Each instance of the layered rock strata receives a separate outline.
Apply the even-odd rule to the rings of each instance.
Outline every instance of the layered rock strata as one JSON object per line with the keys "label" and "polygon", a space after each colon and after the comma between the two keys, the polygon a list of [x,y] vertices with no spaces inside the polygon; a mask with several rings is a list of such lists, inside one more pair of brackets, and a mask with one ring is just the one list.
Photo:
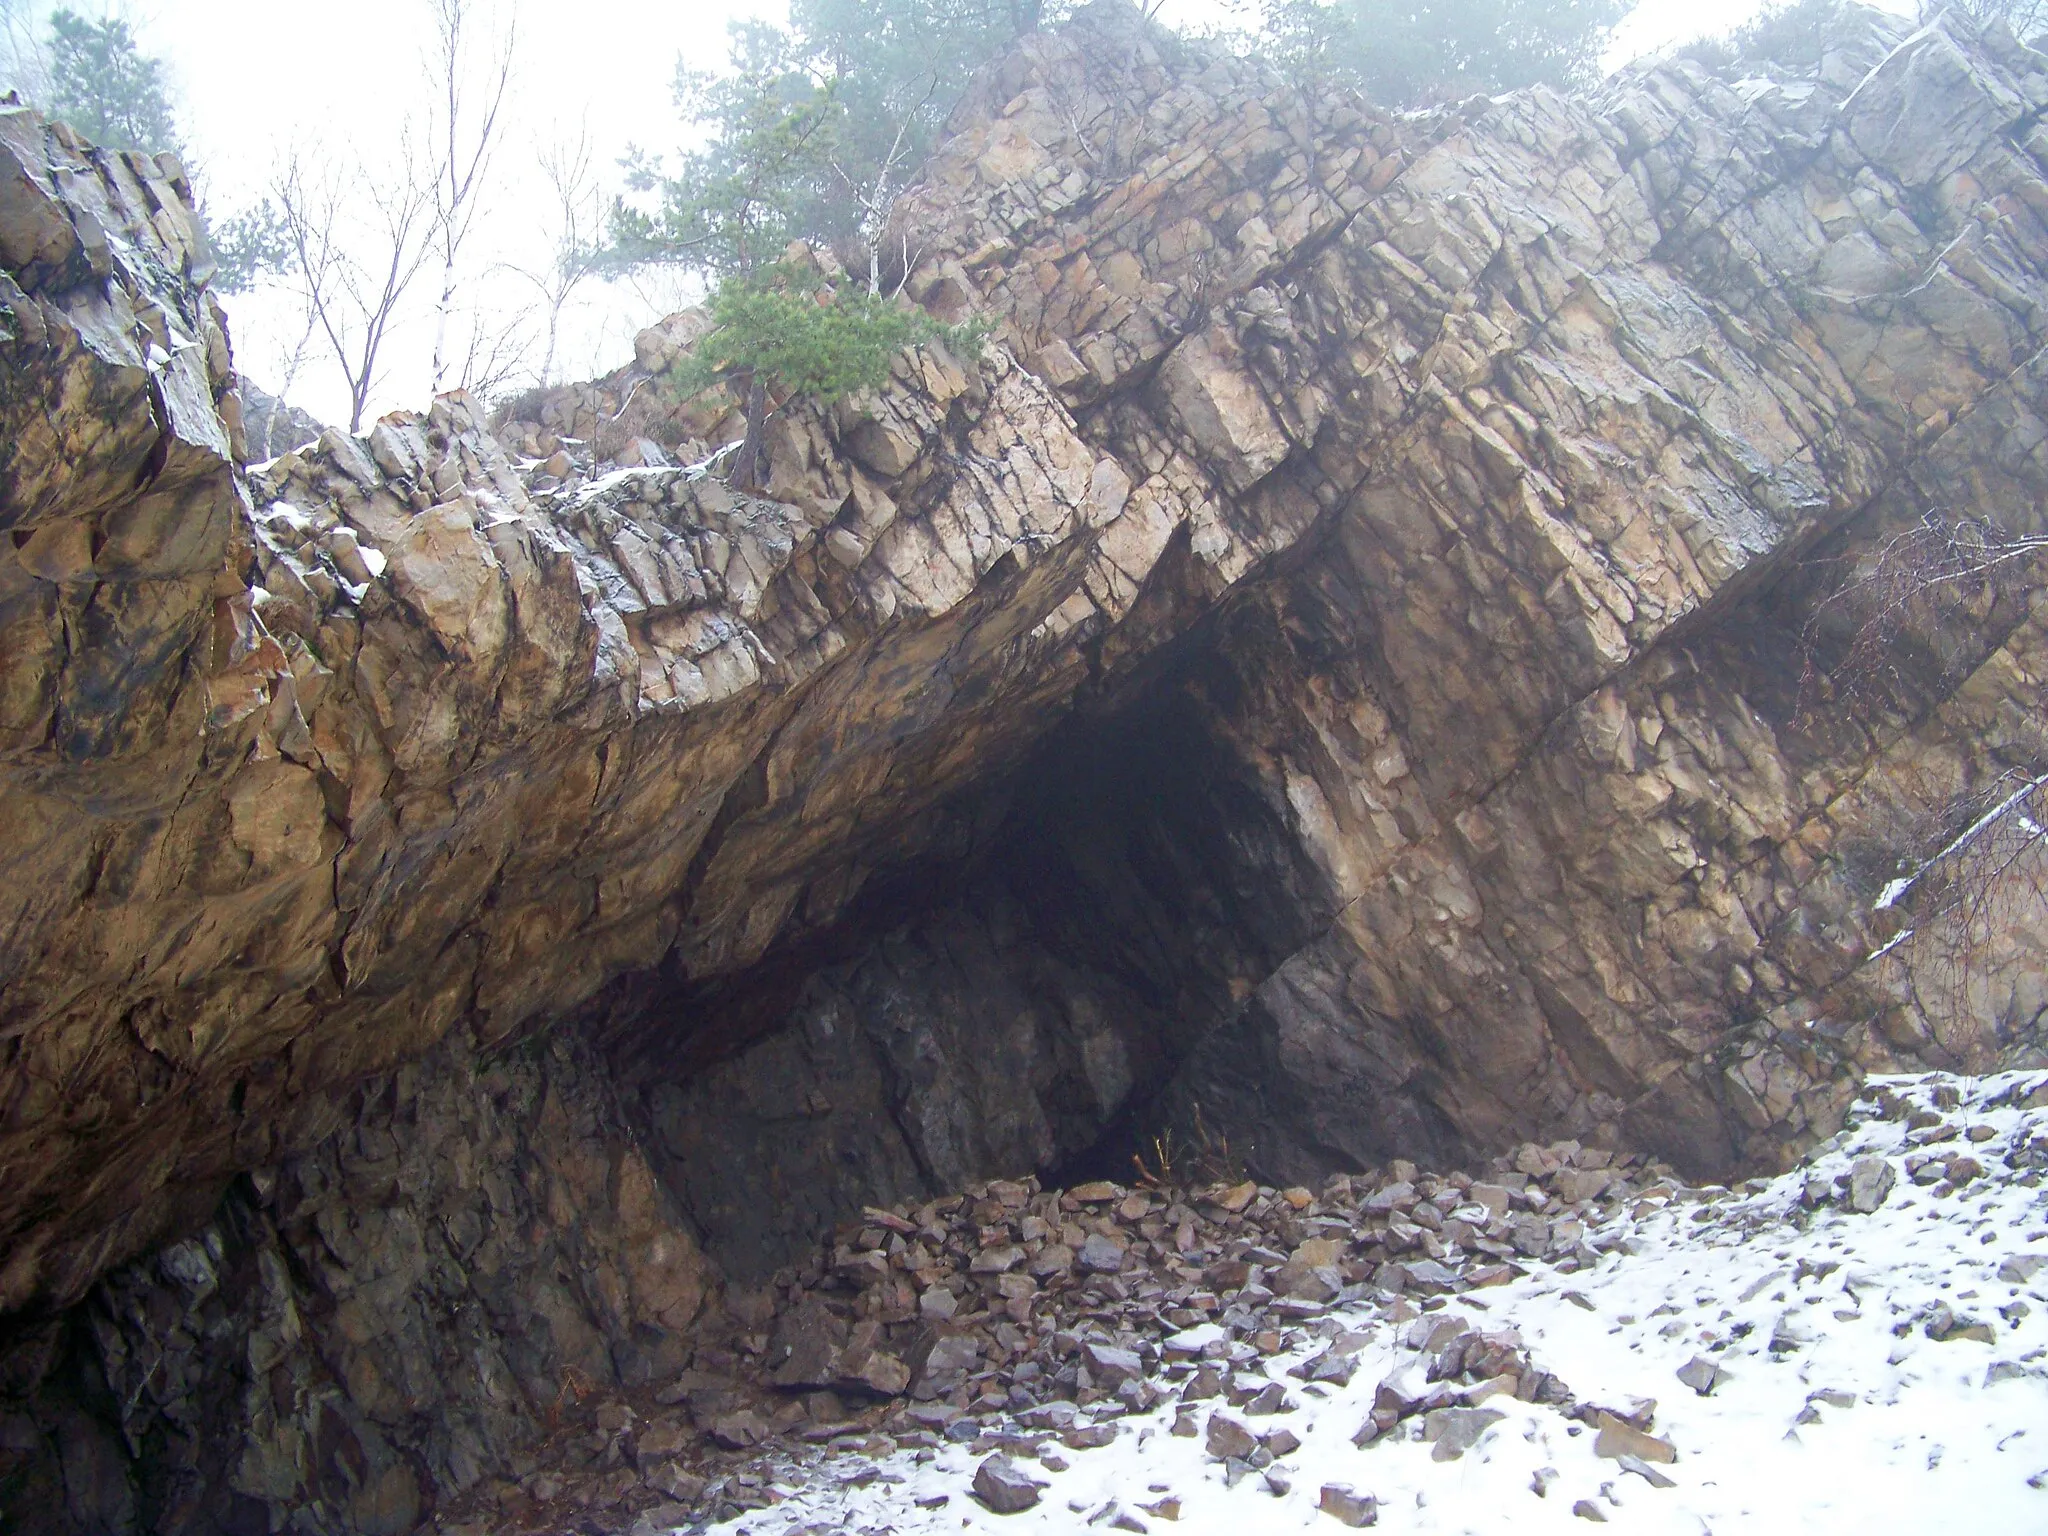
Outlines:
{"label": "layered rock strata", "polygon": [[[1661,1150],[1695,1171],[1780,1162],[1834,1120],[1860,1071],[1897,1062],[1982,1062],[2038,1048],[2042,929],[2031,899],[1962,977],[1931,933],[1868,962],[1903,926],[1876,899],[1953,806],[2041,760],[2034,580],[1918,615],[1879,676],[1855,676],[1857,612],[1827,596],[1930,510],[2036,528],[2042,479],[2039,56],[2004,39],[1850,26],[1809,78],[1720,81],[1685,63],[1622,79],[1589,104],[1534,93],[1397,124],[1326,102],[1289,120],[1256,75],[1166,45],[1115,46],[1098,15],[992,71],[899,222],[914,291],[943,314],[1002,313],[1010,342],[1135,482],[1090,576],[1056,616],[1090,643],[1098,673],[1054,743],[972,815],[993,824],[963,898],[819,969],[781,1037],[707,1078],[645,1089],[680,1188],[705,1188],[707,1229],[746,1252],[802,1236],[742,1189],[940,1190],[958,1171],[945,1129],[1015,1105],[971,1086],[980,1041],[1049,1035],[1162,1067],[1133,1081],[1151,1127],[1203,1118],[1280,1178],[1424,1151],[1441,1159],[1554,1130]],[[1046,1099],[1086,1103],[1049,1049],[1016,1068]],[[1008,1164],[1070,1152],[1035,1108]],[[966,1043],[957,977],[993,952]],[[1064,967],[1020,1001],[1013,973],[1043,953]],[[719,1150],[765,1143],[773,1150],[737,1168]],[[673,1018],[701,995],[672,975]],[[649,1019],[643,988],[613,1007]],[[773,1084],[766,1107],[730,1087]]]}
{"label": "layered rock strata", "polygon": [[[687,1356],[710,1253],[738,1277],[764,1277],[861,1203],[940,1196],[971,1179],[1104,1155],[1120,1128],[1218,1137],[1282,1182],[1414,1154],[1444,1164],[1555,1136],[1664,1155],[1694,1175],[1782,1161],[1834,1121],[1868,1067],[2014,1060],[2039,1047],[2041,913],[2026,905],[1961,984],[1876,896],[1946,810],[2013,770],[2040,772],[2041,612],[2027,580],[1918,612],[1884,673],[1852,679],[1854,613],[1825,596],[1931,509],[2040,532],[2048,61],[2001,34],[1853,19],[1813,73],[1728,79],[1683,62],[1628,73],[1585,101],[1534,92],[1406,119],[1318,99],[1098,5],[985,72],[892,230],[907,292],[939,314],[997,322],[982,360],[907,353],[883,392],[779,414],[762,496],[686,467],[737,430],[729,404],[677,399],[662,370],[702,323],[685,316],[643,337],[633,369],[489,424],[459,395],[245,470],[240,393],[175,164],[97,151],[21,109],[0,110],[0,251],[8,369],[0,388],[0,865],[14,872],[0,926],[0,1312],[8,1312],[5,1493],[72,1527],[239,1528],[397,1529],[476,1481],[578,1378],[625,1383]],[[392,1385],[393,1340],[406,1359],[504,1361]],[[527,1169],[502,1200],[482,1162]]]}

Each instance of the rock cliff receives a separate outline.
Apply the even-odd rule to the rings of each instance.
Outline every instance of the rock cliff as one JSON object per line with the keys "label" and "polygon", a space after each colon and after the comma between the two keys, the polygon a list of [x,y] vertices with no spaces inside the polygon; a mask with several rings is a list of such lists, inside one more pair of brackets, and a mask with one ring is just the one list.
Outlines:
{"label": "rock cliff", "polygon": [[1722,79],[1684,61],[1628,72],[1585,100],[1536,91],[1406,118],[1295,95],[1255,67],[1176,41],[1107,3],[986,70],[891,227],[906,292],[941,316],[997,322],[979,362],[920,349],[877,395],[779,414],[761,496],[687,466],[737,431],[723,403],[675,399],[663,371],[699,323],[684,315],[642,336],[633,367],[486,418],[459,395],[247,468],[241,394],[177,165],[96,150],[22,109],[0,109],[0,776],[0,968],[0,1495],[52,1528],[403,1530],[513,1457],[584,1380],[626,1386],[679,1370],[698,1345],[707,1290],[767,1277],[860,1205],[942,1194],[973,1179],[1112,1160],[1155,1131],[1216,1135],[1281,1183],[1413,1155],[1445,1164],[1556,1136],[1664,1157],[1695,1175],[1783,1165],[1836,1124],[1866,1070],[2027,1060],[2041,1049],[2043,914],[2026,907],[1961,982],[1875,898],[1927,825],[2008,770],[2041,771],[2045,611],[2026,581],[1916,614],[1889,667],[1852,678],[1854,616],[1827,595],[1931,509],[2043,532],[2048,60],[1999,34],[1854,17],[1814,70]]}

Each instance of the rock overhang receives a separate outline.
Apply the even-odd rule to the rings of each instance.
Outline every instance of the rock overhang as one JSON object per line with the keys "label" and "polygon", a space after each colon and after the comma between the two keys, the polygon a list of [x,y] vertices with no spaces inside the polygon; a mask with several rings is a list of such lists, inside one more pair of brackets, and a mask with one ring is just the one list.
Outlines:
{"label": "rock overhang", "polygon": [[[1857,963],[1875,943],[1827,849],[1873,807],[1961,787],[2016,751],[2036,628],[2019,613],[1952,640],[1970,680],[1948,696],[1916,679],[1852,742],[1804,740],[1757,634],[1797,640],[1804,553],[1869,550],[1918,505],[2032,496],[2039,163],[2010,133],[2043,94],[2037,57],[1998,40],[1851,29],[1815,81],[1730,84],[1687,62],[1634,72],[1589,104],[1536,92],[1401,121],[1348,102],[1296,107],[1251,65],[1196,58],[1099,9],[989,72],[896,222],[919,260],[907,291],[999,316],[998,344],[978,368],[927,350],[874,398],[783,416],[765,498],[658,465],[545,485],[458,399],[284,456],[244,487],[223,453],[236,402],[223,345],[169,350],[209,379],[163,396],[170,435],[100,433],[75,461],[114,486],[181,442],[157,476],[225,512],[177,517],[177,555],[141,557],[155,649],[111,595],[96,607],[135,664],[116,687],[16,652],[20,697],[53,697],[87,758],[149,719],[190,720],[133,776],[101,770],[83,809],[30,728],[8,770],[49,837],[16,850],[82,899],[23,908],[13,925],[10,1304],[67,1297],[162,1229],[144,1210],[310,1144],[349,1089],[454,1029],[494,1042],[608,1005],[611,977],[658,963],[675,992],[775,1024],[745,993],[808,976],[807,945],[845,931],[866,883],[928,855],[979,871],[1013,790],[1137,721],[1177,718],[1237,807],[1175,837],[1258,829],[1229,903],[1281,911],[1154,1057],[1178,1082],[1122,1072],[1078,1025],[1066,1082],[1160,1091],[1228,1104],[1227,1061],[1259,1063],[1243,1120],[1289,1169],[1370,1155],[1410,1136],[1441,1152],[1564,1129],[1668,1143],[1698,1166],[1771,1158],[1827,1121],[1847,1079],[1914,1033],[1964,1054],[2005,1049],[2017,1024],[1935,1019]],[[100,215],[35,177],[59,149],[155,217],[148,170],[37,133],[15,158],[51,232],[15,271],[57,292],[52,239]],[[14,561],[17,618],[71,590],[54,562],[107,499],[54,494]],[[181,325],[211,338],[170,247],[112,280]],[[1938,167],[1883,125],[1937,90],[1959,128]],[[1089,950],[1143,936],[1129,915],[1059,939],[1047,966],[1113,976]],[[686,440],[722,427],[622,386],[635,428]],[[1926,278],[1866,293],[1846,249]],[[104,955],[134,953],[117,985],[81,986]],[[140,250],[169,238],[116,203]],[[1867,1015],[1911,1015],[1880,1040]],[[858,970],[866,938],[828,957]]]}

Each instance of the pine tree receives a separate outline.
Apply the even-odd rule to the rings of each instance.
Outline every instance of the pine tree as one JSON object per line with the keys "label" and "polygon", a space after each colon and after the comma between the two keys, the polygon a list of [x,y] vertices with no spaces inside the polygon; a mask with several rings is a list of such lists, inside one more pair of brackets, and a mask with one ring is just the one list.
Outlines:
{"label": "pine tree", "polygon": [[719,77],[679,69],[677,97],[688,118],[711,131],[706,147],[681,157],[671,173],[644,156],[628,162],[634,186],[656,196],[652,212],[620,204],[613,213],[614,243],[622,261],[673,261],[703,272],[715,286],[708,306],[715,325],[677,381],[690,389],[729,384],[744,402],[746,429],[733,469],[734,483],[754,488],[764,482],[763,441],[772,396],[835,398],[885,383],[893,356],[916,341],[944,339],[972,351],[979,333],[940,325],[896,296],[883,293],[874,263],[866,289],[844,281],[834,290],[781,259],[792,240],[827,242],[834,233],[859,232],[885,208],[892,174],[908,159],[909,130],[901,121],[879,155],[864,145],[887,98],[872,77],[851,88],[851,74],[820,68],[793,34],[757,23],[734,27],[733,72]]}
{"label": "pine tree", "polygon": [[147,152],[181,151],[181,138],[177,128],[162,60],[142,53],[127,22],[112,17],[93,22],[68,9],[60,9],[51,16],[47,54],[49,110],[93,142],[106,147]]}

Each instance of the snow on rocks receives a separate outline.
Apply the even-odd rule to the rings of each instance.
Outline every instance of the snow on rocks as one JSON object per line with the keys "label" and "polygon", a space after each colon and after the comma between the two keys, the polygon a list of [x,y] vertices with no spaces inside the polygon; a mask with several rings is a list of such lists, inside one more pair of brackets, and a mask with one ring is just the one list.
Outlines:
{"label": "snow on rocks", "polygon": [[[825,1532],[1161,1530],[1208,1532],[1373,1525],[1426,1531],[1573,1530],[1583,1518],[1650,1532],[1933,1530],[1967,1507],[1973,1536],[2048,1529],[2048,1074],[1872,1079],[1843,1132],[1785,1177],[1704,1190],[1579,1149],[1527,1149],[1480,1181],[1398,1168],[1381,1180],[1336,1180],[1324,1191],[1127,1192],[1110,1185],[1019,1199],[1013,1209],[1131,1219],[1127,1228],[1041,1236],[1122,1238],[1124,1268],[1076,1275],[1009,1312],[1000,1292],[963,1290],[954,1323],[987,1333],[962,1359],[944,1400],[872,1410],[873,1432],[763,1448],[746,1474],[756,1507],[709,1528],[756,1536]],[[691,1528],[734,1511],[730,1476],[700,1500]],[[912,1214],[921,1243],[935,1244],[930,1211]]]}

